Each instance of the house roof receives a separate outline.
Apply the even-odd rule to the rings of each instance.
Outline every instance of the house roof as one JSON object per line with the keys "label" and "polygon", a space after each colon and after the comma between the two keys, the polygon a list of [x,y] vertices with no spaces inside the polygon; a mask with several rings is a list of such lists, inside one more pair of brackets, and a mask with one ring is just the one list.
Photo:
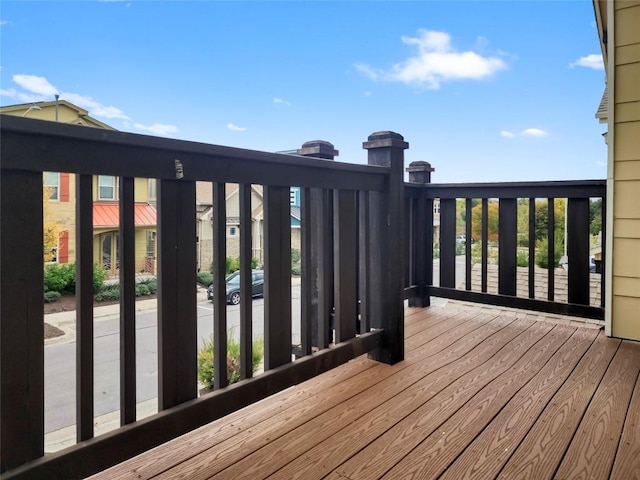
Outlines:
{"label": "house roof", "polygon": [[605,87],[598,109],[595,115],[595,117],[603,123],[607,121],[608,117],[608,87]]}
{"label": "house roof", "polygon": [[[22,115],[32,107],[39,107],[35,109],[42,111],[46,110],[50,112],[54,110],[57,104],[59,109],[65,109],[73,111],[77,115],[78,119],[71,122],[87,126],[102,128],[106,129],[115,130],[114,128],[90,116],[86,110],[74,104],[63,99],[56,101],[43,101],[11,105],[0,107],[0,113],[16,115]],[[39,119],[53,121],[53,113],[48,113],[44,116],[40,115]]]}
{"label": "house roof", "polygon": [[[93,208],[93,227],[119,227],[119,208],[118,203],[104,203],[94,203]],[[139,227],[144,226],[156,226],[157,222],[157,213],[155,208],[151,205],[144,203],[136,203],[134,206],[134,225]]]}

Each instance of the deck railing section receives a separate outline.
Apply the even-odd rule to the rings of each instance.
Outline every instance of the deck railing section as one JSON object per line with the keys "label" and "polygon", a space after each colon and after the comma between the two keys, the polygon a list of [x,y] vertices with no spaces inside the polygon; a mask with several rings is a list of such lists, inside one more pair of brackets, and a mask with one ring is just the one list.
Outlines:
{"label": "deck railing section", "polygon": [[[5,116],[1,117],[2,154],[0,185],[1,244],[0,303],[1,353],[1,470],[6,478],[48,477],[80,479],[367,352],[381,361],[392,363],[403,358],[402,262],[403,254],[403,150],[408,147],[400,135],[389,132],[374,133],[363,146],[368,150],[369,165],[357,165],[167,139]],[[44,453],[44,374],[42,192],[44,170],[76,174],[77,444],[54,454]],[[93,269],[92,176],[109,175],[119,177],[120,249],[120,396],[121,428],[94,438]],[[265,286],[265,373],[251,377],[251,228],[240,228],[241,310],[241,382],[229,386],[226,372],[227,322],[224,294],[225,236],[225,183],[239,183],[241,225],[251,225],[250,185],[264,185]],[[136,420],[136,378],[134,230],[134,178],[155,178],[158,182],[158,415]],[[195,202],[196,181],[213,182],[214,228],[214,392],[198,397],[196,371],[197,344]],[[291,327],[291,263],[289,187],[301,186],[302,262],[302,337],[296,361],[292,360]]]}
{"label": "deck railing section", "polygon": [[[594,200],[600,200],[602,224],[604,229],[606,206],[606,184],[605,180],[466,184],[430,184],[431,166],[426,162],[414,162],[408,169],[410,177],[405,189],[405,207],[407,217],[405,271],[405,296],[413,306],[427,306],[431,296],[603,320],[604,316],[604,274],[605,231],[601,232],[600,259],[594,263],[598,265],[596,272],[590,261],[590,209]],[[555,204],[558,199],[565,199],[566,232],[565,245],[559,238]],[[556,278],[559,274],[566,276],[566,293],[561,299],[556,293]],[[560,247],[566,254],[562,268],[556,268]],[[464,279],[456,277],[456,265],[463,261]],[[497,271],[497,285],[490,285],[490,268]],[[520,218],[520,230],[526,225],[525,233],[518,230],[518,204],[521,216],[526,211],[527,218]],[[546,241],[546,251],[543,243],[536,244],[536,236],[541,237],[541,229]],[[434,282],[434,266],[437,262],[439,273]],[[434,215],[434,205],[439,201],[439,211]],[[472,214],[474,203],[480,215]],[[543,264],[544,269],[536,266],[536,259]],[[518,257],[525,266],[518,267]],[[462,217],[456,209],[466,213]]]}

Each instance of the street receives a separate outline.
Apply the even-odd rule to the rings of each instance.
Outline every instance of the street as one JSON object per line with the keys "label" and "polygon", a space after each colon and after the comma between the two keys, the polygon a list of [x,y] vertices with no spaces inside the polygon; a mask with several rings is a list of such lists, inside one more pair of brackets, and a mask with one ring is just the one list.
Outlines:
{"label": "street", "polygon": [[[76,342],[49,344],[45,348],[45,433],[75,424],[75,356]],[[94,322],[94,410],[95,417],[119,410],[119,316],[115,315]],[[136,314],[137,398],[138,403],[157,397],[157,312],[154,310]],[[198,326],[198,346],[211,335],[213,328],[213,308],[211,302],[203,301],[197,304]],[[298,342],[300,337],[300,286],[295,284],[292,288],[292,342]],[[253,337],[258,337],[264,334],[264,298],[255,298],[253,302]],[[239,306],[227,305],[227,328],[237,337],[239,333]]]}

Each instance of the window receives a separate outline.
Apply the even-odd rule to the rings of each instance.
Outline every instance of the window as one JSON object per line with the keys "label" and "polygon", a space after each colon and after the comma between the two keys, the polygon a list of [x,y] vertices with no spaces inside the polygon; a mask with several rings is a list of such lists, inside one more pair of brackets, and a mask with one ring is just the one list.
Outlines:
{"label": "window", "polygon": [[115,176],[98,176],[98,200],[115,200],[116,180]]}
{"label": "window", "polygon": [[151,203],[156,203],[157,201],[157,180],[155,179],[148,179],[148,201]]}
{"label": "window", "polygon": [[48,189],[52,192],[49,197],[50,200],[59,200],[59,194],[60,178],[59,173],[55,172],[43,172],[43,184],[44,188]]}
{"label": "window", "polygon": [[236,236],[237,234],[237,227],[229,227],[229,235],[232,236]]}
{"label": "window", "polygon": [[147,231],[147,245],[146,249],[147,251],[146,256],[149,258],[155,258],[156,235],[156,231]]}

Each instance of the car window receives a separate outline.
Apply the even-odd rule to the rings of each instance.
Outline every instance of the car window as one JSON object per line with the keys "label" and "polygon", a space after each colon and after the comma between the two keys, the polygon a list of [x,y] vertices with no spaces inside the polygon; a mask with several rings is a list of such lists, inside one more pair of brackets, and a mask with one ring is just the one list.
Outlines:
{"label": "car window", "polygon": [[226,279],[226,283],[229,284],[235,285],[240,283],[240,277],[239,272],[235,272],[227,277]]}

